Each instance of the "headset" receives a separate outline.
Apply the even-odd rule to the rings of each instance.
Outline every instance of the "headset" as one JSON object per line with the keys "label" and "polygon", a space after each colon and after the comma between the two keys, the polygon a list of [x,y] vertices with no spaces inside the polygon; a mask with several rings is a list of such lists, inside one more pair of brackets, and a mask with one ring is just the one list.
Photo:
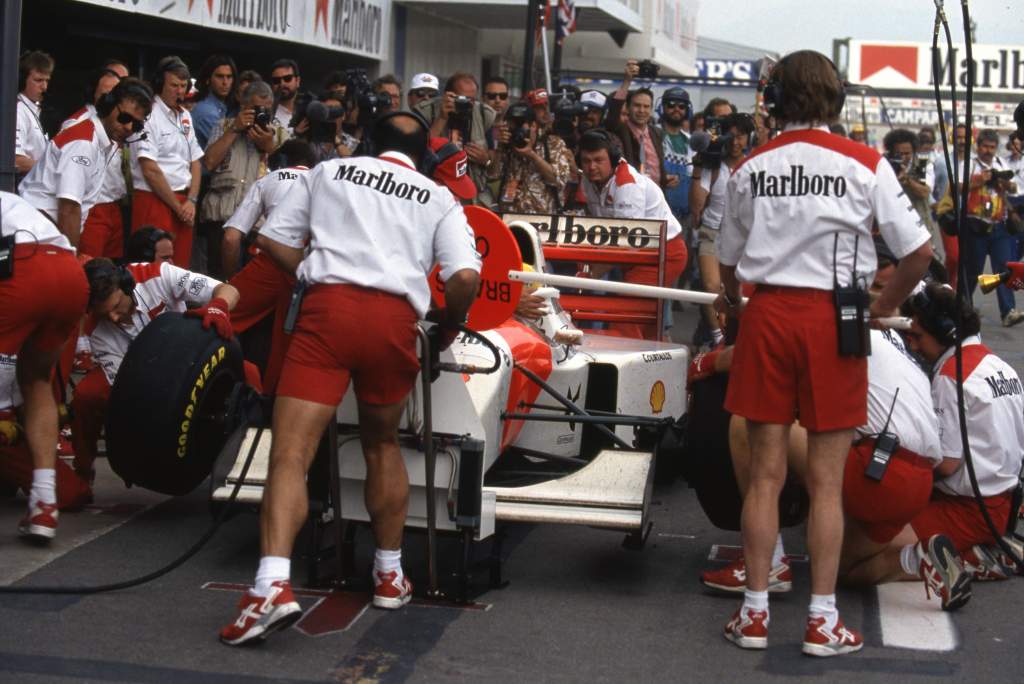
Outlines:
{"label": "headset", "polygon": [[92,259],[83,266],[85,270],[90,287],[89,303],[90,307],[98,303],[94,298],[92,290],[94,280],[103,279],[112,279],[116,284],[117,288],[129,297],[133,296],[136,283],[131,273],[125,266],[116,264],[107,259]]}
{"label": "headset", "polygon": [[[619,145],[610,133],[604,129],[598,128],[589,130],[582,135],[579,142],[578,149],[582,151],[585,141],[598,141],[603,144],[608,153],[613,171],[623,159],[621,150]],[[579,163],[579,158],[576,162]]]}
{"label": "headset", "polygon": [[188,67],[182,59],[172,55],[161,59],[158,63],[154,74],[151,81],[154,92],[159,93],[163,90],[167,72],[174,70],[183,69],[187,72],[186,80],[190,78],[190,72]]}
{"label": "headset", "polygon": [[[785,95],[782,85],[778,78],[779,67],[783,66],[795,53],[791,53],[780,60],[775,66],[763,91],[763,100],[769,115],[777,119],[783,118]],[[835,110],[839,112],[844,108],[846,97],[846,84],[834,62],[830,59],[822,55],[832,67],[839,87]]]}
{"label": "headset", "polygon": [[663,103],[666,99],[672,101],[680,101],[685,102],[687,120],[692,122],[693,113],[693,105],[689,93],[681,87],[676,86],[666,90],[658,100],[656,108],[656,113],[660,121],[664,116],[664,112]]}
{"label": "headset", "polygon": [[156,245],[163,240],[175,240],[169,232],[151,225],[143,225],[129,239],[127,247],[128,254],[127,258],[133,261],[137,260],[143,262],[151,262],[155,260]]}
{"label": "headset", "polygon": [[910,298],[910,305],[912,310],[919,313],[916,320],[922,328],[943,344],[949,346],[955,344],[957,336],[957,328],[956,323],[940,302],[929,297],[927,291],[923,289]]}
{"label": "headset", "polygon": [[437,168],[449,159],[462,152],[462,149],[456,144],[449,141],[435,152],[435,151],[428,149],[423,158],[420,164],[419,172],[426,176],[432,177]]}
{"label": "headset", "polygon": [[[414,119],[421,127],[426,135],[426,142],[423,149],[419,150],[419,155],[418,170],[425,175],[429,175],[429,173],[423,170],[429,164],[428,159],[432,154],[429,147],[430,131],[430,125],[423,115],[416,111],[400,110],[395,110],[382,115],[373,122],[373,128],[394,118],[401,117],[406,117]],[[373,136],[371,131],[370,135],[363,139],[370,143],[372,148]],[[376,154],[377,150],[370,149],[370,154]],[[436,168],[437,162],[430,169]]]}

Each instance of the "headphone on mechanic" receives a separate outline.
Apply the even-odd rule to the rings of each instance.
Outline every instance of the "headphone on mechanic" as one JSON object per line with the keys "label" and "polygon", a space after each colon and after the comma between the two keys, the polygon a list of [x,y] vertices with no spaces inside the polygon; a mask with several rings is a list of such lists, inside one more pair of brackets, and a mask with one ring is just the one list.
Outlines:
{"label": "headphone on mechanic", "polygon": [[693,105],[689,93],[682,87],[676,86],[666,90],[658,100],[656,111],[659,120],[663,119],[664,115],[664,109],[663,104],[665,100],[674,101],[681,101],[685,103],[686,115],[687,120],[692,122],[693,112]]}
{"label": "headphone on mechanic", "polygon": [[[623,159],[622,152],[618,143],[611,134],[606,130],[601,128],[597,128],[586,131],[580,138],[578,146],[578,150],[581,152],[588,142],[595,147],[599,145],[608,151],[609,158],[613,171]],[[577,160],[577,164],[581,165],[578,151]]]}
{"label": "headphone on mechanic", "polygon": [[89,299],[89,308],[99,303],[94,296],[93,285],[94,280],[107,279],[114,281],[118,289],[128,296],[132,296],[135,288],[136,282],[130,271],[125,266],[117,264],[105,258],[95,258],[85,263],[84,268],[90,288]]}
{"label": "headphone on mechanic", "polygon": [[[778,71],[793,55],[801,53],[798,51],[785,56],[776,64],[764,88],[762,96],[768,114],[777,119],[783,118],[785,95],[783,87],[778,77]],[[845,83],[838,69],[833,61],[823,55],[819,55],[827,61],[832,68],[837,82],[839,86],[837,99],[835,103],[837,113],[842,110],[846,99]]]}
{"label": "headphone on mechanic", "polygon": [[175,240],[169,232],[151,225],[143,225],[129,239],[127,247],[127,258],[133,262],[153,262],[156,257],[156,245],[163,240]]}
{"label": "headphone on mechanic", "polygon": [[140,100],[152,103],[154,96],[153,92],[148,85],[138,79],[127,77],[122,79],[109,91],[96,100],[95,105],[97,114],[101,119],[109,115],[118,102],[128,98]]}
{"label": "headphone on mechanic", "polygon": [[419,172],[424,175],[432,178],[436,169],[445,162],[463,151],[457,144],[449,141],[436,151],[431,150],[429,147],[420,164]]}
{"label": "headphone on mechanic", "polygon": [[174,70],[183,69],[186,71],[186,81],[190,76],[190,72],[186,63],[179,57],[172,55],[163,58],[157,63],[156,70],[151,81],[152,86],[155,93],[160,93],[163,89],[167,73]]}
{"label": "headphone on mechanic", "polygon": [[[397,117],[406,117],[414,119],[421,127],[425,134],[425,142],[423,147],[419,152],[419,161],[417,165],[417,170],[424,174],[429,176],[430,172],[424,170],[429,163],[428,159],[434,155],[429,148],[430,130],[430,125],[423,115],[416,111],[400,110],[396,110],[387,113],[377,118],[373,123],[373,129],[381,124]],[[436,160],[430,168],[431,172],[441,162]],[[372,129],[368,137],[370,142],[373,143],[373,131]],[[369,151],[372,154],[377,154],[377,150],[373,149]],[[376,147],[374,144],[370,147]]]}
{"label": "headphone on mechanic", "polygon": [[918,293],[914,294],[909,301],[912,311],[917,314],[916,318],[919,325],[940,342],[948,346],[955,344],[957,336],[957,328],[954,320],[941,302],[929,297],[926,289],[921,289]]}

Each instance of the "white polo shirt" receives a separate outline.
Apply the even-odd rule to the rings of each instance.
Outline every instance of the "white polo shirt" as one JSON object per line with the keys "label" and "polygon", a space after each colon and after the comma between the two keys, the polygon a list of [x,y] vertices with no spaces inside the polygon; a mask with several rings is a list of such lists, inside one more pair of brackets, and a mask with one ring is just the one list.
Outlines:
{"label": "white polo shirt", "polygon": [[45,152],[48,139],[42,127],[40,119],[40,107],[20,92],[17,97],[16,114],[15,154],[28,157],[37,162]]}
{"label": "white polo shirt", "polygon": [[96,204],[104,181],[106,168],[113,157],[119,157],[119,148],[107,135],[101,123],[95,119],[87,119],[61,132],[49,143],[43,156],[33,167],[19,187],[19,192],[24,199],[56,221],[59,198],[78,203],[81,208],[81,221],[83,226],[92,206]]}
{"label": "white polo shirt", "polygon": [[261,227],[261,235],[291,247],[302,248],[310,238],[309,252],[297,269],[297,276],[309,283],[347,283],[405,296],[421,318],[429,308],[431,296],[426,278],[436,262],[441,266],[440,277],[445,280],[461,269],[481,270],[481,260],[476,251],[474,234],[462,209],[449,190],[416,171],[410,159],[401,153],[387,152],[378,157],[357,157],[324,161],[299,179]]}
{"label": "white polo shirt", "polygon": [[939,440],[939,424],[932,401],[931,386],[928,376],[907,350],[902,338],[892,330],[871,330],[871,354],[868,358],[868,419],[866,424],[856,430],[862,436],[880,434],[888,421],[888,430],[899,438],[901,446],[931,461],[936,467],[943,460]]}
{"label": "white polo shirt", "polygon": [[877,265],[871,229],[876,223],[884,240],[898,258],[902,258],[930,240],[930,234],[900,186],[890,165],[878,152],[859,143],[829,133],[827,127],[813,128],[807,125],[788,125],[783,133],[753,152],[735,169],[729,181],[718,252],[721,264],[734,267],[741,282],[829,290],[833,289],[833,250],[836,246],[835,264],[841,286],[850,284],[854,263],[854,247],[857,243],[856,271],[870,285]]}
{"label": "white polo shirt", "polygon": [[14,235],[15,244],[36,244],[59,248],[74,252],[74,249],[65,235],[59,231],[55,224],[49,220],[23,198],[11,193],[0,191],[0,233],[4,236]]}
{"label": "white polo shirt", "polygon": [[[964,392],[969,443],[979,487],[983,496],[995,496],[1016,487],[1024,453],[1024,389],[1014,369],[981,344],[979,337],[973,336],[963,341],[963,362]],[[942,455],[946,458],[962,459],[962,446],[957,403],[955,347],[950,347],[938,360],[932,380],[932,395],[939,421]],[[948,494],[963,496],[973,496],[966,467],[962,464],[952,475],[936,481],[936,488]]]}
{"label": "white polo shirt", "polygon": [[587,215],[594,217],[658,220],[666,220],[666,239],[670,240],[680,235],[682,231],[681,226],[673,214],[660,187],[646,176],[640,173],[622,159],[617,166],[612,176],[602,188],[598,188],[584,176],[581,181],[587,203]]}
{"label": "white polo shirt", "polygon": [[[118,154],[112,156],[106,167],[103,184],[96,201],[97,204],[109,203],[121,200],[127,193],[127,188],[122,166],[123,157],[122,152],[124,148],[119,146]],[[61,131],[65,130],[78,123],[89,118],[97,118],[95,106],[91,104],[87,104],[73,114],[61,124]]]}
{"label": "white polo shirt", "polygon": [[139,159],[149,159],[156,162],[163,173],[171,189],[176,192],[188,191],[191,183],[191,163],[203,158],[203,151],[197,140],[189,112],[185,110],[177,111],[168,107],[161,97],[155,97],[151,113],[146,122],[144,130],[146,138],[129,146],[131,153],[133,185],[137,190],[153,191],[143,176]]}
{"label": "white polo shirt", "polygon": [[282,201],[297,181],[309,171],[308,167],[298,166],[272,171],[252,184],[241,203],[225,224],[224,228],[232,228],[246,235],[252,230],[258,220],[268,215]]}
{"label": "white polo shirt", "polygon": [[112,385],[130,344],[154,318],[167,311],[184,312],[188,303],[199,305],[207,304],[211,300],[214,290],[222,283],[205,275],[185,270],[166,262],[128,264],[127,268],[136,281],[133,297],[137,307],[128,321],[116,325],[108,319],[99,320],[89,337],[93,358],[102,368],[108,382]]}

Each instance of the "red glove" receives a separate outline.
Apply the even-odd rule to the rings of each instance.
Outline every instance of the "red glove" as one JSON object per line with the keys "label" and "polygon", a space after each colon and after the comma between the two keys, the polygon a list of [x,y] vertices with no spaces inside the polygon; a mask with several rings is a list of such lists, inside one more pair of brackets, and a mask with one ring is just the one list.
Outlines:
{"label": "red glove", "polygon": [[1024,290],[1024,262],[1007,262],[1006,267],[1009,274],[1009,278],[1006,283],[1007,287],[1014,290]]}
{"label": "red glove", "polygon": [[204,307],[187,310],[184,315],[190,317],[201,317],[203,329],[209,329],[212,324],[219,336],[225,339],[232,339],[233,333],[229,313],[229,307],[226,301],[221,298],[214,298]]}
{"label": "red glove", "polygon": [[690,362],[687,374],[687,389],[690,389],[694,383],[712,377],[715,373],[715,362],[721,350],[721,348],[699,354]]}

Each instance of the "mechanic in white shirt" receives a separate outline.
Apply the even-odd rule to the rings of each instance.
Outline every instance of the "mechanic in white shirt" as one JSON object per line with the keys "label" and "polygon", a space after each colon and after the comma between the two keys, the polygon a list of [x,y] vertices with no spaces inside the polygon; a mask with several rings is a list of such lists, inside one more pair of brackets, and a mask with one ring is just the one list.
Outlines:
{"label": "mechanic in white shirt", "polygon": [[[725,206],[726,187],[732,171],[742,160],[754,127],[752,117],[741,114],[730,114],[722,120],[721,131],[730,137],[726,148],[721,150],[718,168],[699,168],[699,182],[693,182],[690,191],[690,206],[692,225],[698,226],[698,265],[704,291],[717,294],[722,287],[717,252],[718,237]],[[716,347],[723,339],[719,318],[713,307],[709,305],[701,307],[711,332],[713,342]],[[708,155],[706,150],[701,156]]]}
{"label": "mechanic in white shirt", "polygon": [[131,134],[140,132],[152,107],[152,92],[143,82],[131,78],[120,81],[110,93],[97,100],[97,117],[86,119],[64,130],[49,142],[45,154],[22,182],[19,191],[24,199],[51,218],[72,244],[78,246],[81,230],[92,208],[102,196],[109,166],[115,158],[120,159],[120,146]]}
{"label": "mechanic in white shirt", "polygon": [[[802,652],[809,655],[830,656],[859,650],[864,644],[860,635],[843,626],[835,606],[835,583],[843,534],[842,477],[854,430],[867,421],[867,362],[863,355],[840,355],[833,287],[872,283],[877,261],[871,231],[875,224],[901,264],[870,309],[875,317],[892,310],[905,299],[928,266],[932,254],[927,231],[920,226],[888,163],[876,151],[828,132],[843,106],[843,89],[836,68],[827,57],[812,51],[799,51],[786,56],[775,66],[765,96],[771,116],[784,123],[784,132],[749,155],[730,177],[718,251],[724,290],[716,302],[718,312],[742,316],[725,403],[727,411],[748,419],[748,437],[755,459],[742,516],[747,583],[743,604],[725,628],[725,637],[742,648],[766,648],[767,640],[769,571],[778,532],[778,496],[785,481],[789,426],[797,419],[808,432],[809,547],[811,558],[811,601]],[[741,313],[740,283],[756,285],[756,291]]]}
{"label": "mechanic in white shirt", "polygon": [[19,532],[25,536],[47,541],[55,536],[57,525],[56,470],[56,446],[58,439],[58,418],[51,377],[64,345],[79,323],[86,306],[88,288],[70,241],[54,224],[27,202],[13,194],[0,191],[0,300],[3,304],[0,308],[0,408],[9,409],[22,403],[24,431],[33,464],[32,482],[27,513],[19,525]]}
{"label": "mechanic in white shirt", "polygon": [[48,138],[43,129],[40,118],[40,104],[47,89],[54,67],[54,60],[45,52],[33,51],[21,56],[19,63],[19,92],[16,104],[15,165],[18,174],[23,175],[27,174],[44,153]]}
{"label": "mechanic in white shirt", "polygon": [[431,299],[427,278],[435,263],[440,263],[440,278],[445,281],[446,308],[431,313],[441,323],[431,332],[441,349],[450,344],[477,294],[481,263],[466,216],[451,192],[415,170],[428,151],[429,125],[420,115],[395,111],[376,120],[370,139],[379,156],[326,160],[301,178],[261,228],[261,247],[308,286],[292,335],[274,407],[270,468],[261,511],[262,555],[254,588],[240,600],[237,617],[220,631],[220,639],[231,646],[246,643],[294,622],[302,612],[289,585],[290,558],[294,540],[308,512],[305,479],[320,435],[330,422],[352,379],[359,407],[361,440],[367,467],[366,500],[377,548],[374,561],[374,606],[387,609],[399,608],[411,599],[411,585],[401,571],[401,544],[409,493],[405,466],[397,441],[397,429],[418,372],[415,322],[426,315]]}
{"label": "mechanic in white shirt", "polygon": [[[78,246],[79,252],[86,255],[119,258],[124,255],[124,228],[120,202],[128,194],[123,166],[125,150],[123,142],[119,147],[118,154],[112,155],[106,166],[102,189],[83,226]],[[87,91],[88,103],[64,121],[61,126],[62,131],[96,115],[96,101],[116,86],[121,79],[129,77],[127,67],[118,60],[108,60],[94,74]]]}
{"label": "mechanic in white shirt", "polygon": [[200,160],[204,154],[197,140],[189,112],[182,106],[190,84],[188,67],[178,57],[170,56],[162,59],[157,65],[153,84],[156,95],[153,111],[146,123],[143,140],[130,146],[134,190],[132,204],[132,231],[144,225],[153,225],[172,233],[175,239],[175,264],[186,269],[190,262],[197,201],[201,176]]}
{"label": "mechanic in white shirt", "polygon": [[[96,365],[75,387],[71,405],[75,471],[90,482],[94,476],[93,463],[97,454],[97,442],[104,424],[111,388],[129,346],[148,324],[160,314],[170,311],[202,318],[204,327],[212,325],[221,336],[229,340],[233,335],[229,313],[238,302],[240,296],[235,288],[204,275],[187,271],[167,262],[137,263],[119,267],[105,257],[87,261],[84,267],[89,286],[88,309],[91,319],[90,344]],[[199,307],[186,310],[188,303]]]}
{"label": "mechanic in white shirt", "polygon": [[[681,225],[672,212],[660,187],[628,164],[612,135],[603,129],[595,129],[586,132],[579,140],[579,156],[582,173],[582,187],[586,200],[588,216],[616,218],[662,220],[666,222],[665,267],[662,281],[658,282],[658,268],[653,266],[634,266],[624,269],[625,282],[659,286],[671,286],[676,283],[687,263],[687,251]],[[611,327],[626,337],[661,340],[661,333],[654,325],[617,323]]]}
{"label": "mechanic in white shirt", "polygon": [[[237,271],[244,238],[257,230],[257,223],[264,220],[317,162],[310,144],[300,139],[292,139],[285,142],[278,151],[288,167],[272,171],[252,185],[240,205],[225,224],[222,252],[224,259],[224,272],[230,275],[230,282],[241,294],[240,304],[232,313],[232,326],[240,335],[271,314],[276,316],[272,332],[270,352],[262,379],[263,393],[270,395],[275,393],[287,344],[283,324],[296,281],[293,273],[285,270],[263,250],[258,250],[241,271]],[[261,244],[258,235],[254,246]]]}

